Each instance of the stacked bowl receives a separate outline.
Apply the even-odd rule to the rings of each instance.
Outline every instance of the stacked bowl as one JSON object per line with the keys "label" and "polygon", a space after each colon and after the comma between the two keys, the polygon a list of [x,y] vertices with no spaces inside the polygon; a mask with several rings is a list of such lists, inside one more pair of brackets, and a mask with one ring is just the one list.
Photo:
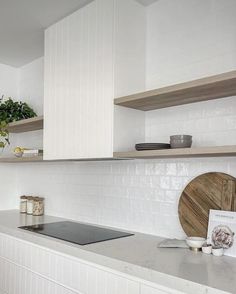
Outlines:
{"label": "stacked bowl", "polygon": [[174,136],[170,136],[170,142],[171,148],[190,148],[192,144],[192,136],[190,135],[172,135]]}

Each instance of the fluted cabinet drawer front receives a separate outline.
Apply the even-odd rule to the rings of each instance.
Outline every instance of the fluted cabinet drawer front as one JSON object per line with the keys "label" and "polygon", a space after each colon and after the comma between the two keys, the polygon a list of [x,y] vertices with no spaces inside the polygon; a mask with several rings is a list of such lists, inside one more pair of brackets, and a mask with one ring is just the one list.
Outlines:
{"label": "fluted cabinet drawer front", "polygon": [[[109,271],[109,269],[103,268],[99,268],[94,264],[87,263],[81,260],[71,258],[38,246],[0,233],[0,258],[8,263],[14,264],[31,272],[33,272],[47,280],[49,280],[56,284],[59,284],[66,288],[72,289],[71,290],[76,293],[87,294],[139,294],[139,283],[130,279]],[[8,269],[4,269],[5,272],[3,285],[4,284],[8,283],[7,290],[10,286]],[[25,281],[26,277],[22,277]]]}
{"label": "fluted cabinet drawer front", "polygon": [[113,19],[114,5],[113,0],[96,0],[69,16],[48,28],[45,33],[45,82],[44,87],[45,91],[44,96],[44,149],[45,159],[72,159],[112,157],[113,147],[113,46]]}
{"label": "fluted cabinet drawer front", "polygon": [[0,294],[60,294],[74,294],[78,293],[71,290],[61,285],[55,283],[38,275],[37,274],[19,266],[13,263],[7,261],[1,258],[0,259]]}
{"label": "fluted cabinet drawer front", "polygon": [[139,283],[117,275],[107,272],[103,272],[99,270],[95,269],[96,270],[92,269],[93,270],[88,272],[88,286],[86,294],[140,294],[139,289]]}

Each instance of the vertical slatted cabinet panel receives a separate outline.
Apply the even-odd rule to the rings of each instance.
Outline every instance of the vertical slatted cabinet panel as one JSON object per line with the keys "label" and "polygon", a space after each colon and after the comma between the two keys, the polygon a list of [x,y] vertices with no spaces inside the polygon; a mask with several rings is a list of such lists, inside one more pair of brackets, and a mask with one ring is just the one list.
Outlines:
{"label": "vertical slatted cabinet panel", "polygon": [[41,276],[17,265],[0,258],[0,269],[1,273],[0,280],[0,294],[60,294],[74,294],[78,293],[44,278]]}
{"label": "vertical slatted cabinet panel", "polygon": [[140,287],[138,282],[134,281],[128,279],[109,272],[102,271],[99,269],[94,268],[90,267],[89,269],[88,267],[87,282],[87,289],[86,294],[140,294]]}
{"label": "vertical slatted cabinet panel", "polygon": [[[139,283],[130,279],[111,272],[109,270],[99,268],[95,265],[89,264],[83,261],[64,256],[56,252],[53,252],[43,248],[0,233],[0,290],[4,291],[8,294],[55,294],[61,293],[66,294],[78,293],[81,294],[139,294]],[[34,288],[41,290],[33,291]],[[28,287],[31,291],[27,292]],[[42,289],[40,285],[43,285],[43,291]],[[20,289],[18,292],[14,289]]]}
{"label": "vertical slatted cabinet panel", "polygon": [[69,16],[48,28],[45,33],[45,67],[44,120],[44,149],[45,159],[68,159],[112,157],[113,147],[113,59],[113,17],[114,5],[113,0],[96,0]]}

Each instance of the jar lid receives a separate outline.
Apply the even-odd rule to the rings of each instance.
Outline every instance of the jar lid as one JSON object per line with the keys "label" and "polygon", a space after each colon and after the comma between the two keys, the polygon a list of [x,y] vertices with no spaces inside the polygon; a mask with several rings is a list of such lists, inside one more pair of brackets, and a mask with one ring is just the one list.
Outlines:
{"label": "jar lid", "polygon": [[27,196],[24,195],[19,198],[21,199],[27,199]]}
{"label": "jar lid", "polygon": [[36,197],[35,196],[34,201],[43,201],[45,199],[41,197]]}

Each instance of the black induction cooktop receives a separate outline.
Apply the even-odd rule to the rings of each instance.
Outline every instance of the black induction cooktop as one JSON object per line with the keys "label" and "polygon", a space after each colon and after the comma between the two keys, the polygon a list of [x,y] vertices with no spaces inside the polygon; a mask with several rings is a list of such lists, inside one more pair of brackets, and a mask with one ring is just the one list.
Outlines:
{"label": "black induction cooktop", "polygon": [[77,244],[82,245],[86,245],[99,242],[131,236],[134,234],[114,230],[98,227],[93,225],[89,225],[85,224],[68,221],[61,221],[63,222],[48,223],[44,224],[40,224],[29,226],[23,226],[18,228],[48,236],[66,241]]}

